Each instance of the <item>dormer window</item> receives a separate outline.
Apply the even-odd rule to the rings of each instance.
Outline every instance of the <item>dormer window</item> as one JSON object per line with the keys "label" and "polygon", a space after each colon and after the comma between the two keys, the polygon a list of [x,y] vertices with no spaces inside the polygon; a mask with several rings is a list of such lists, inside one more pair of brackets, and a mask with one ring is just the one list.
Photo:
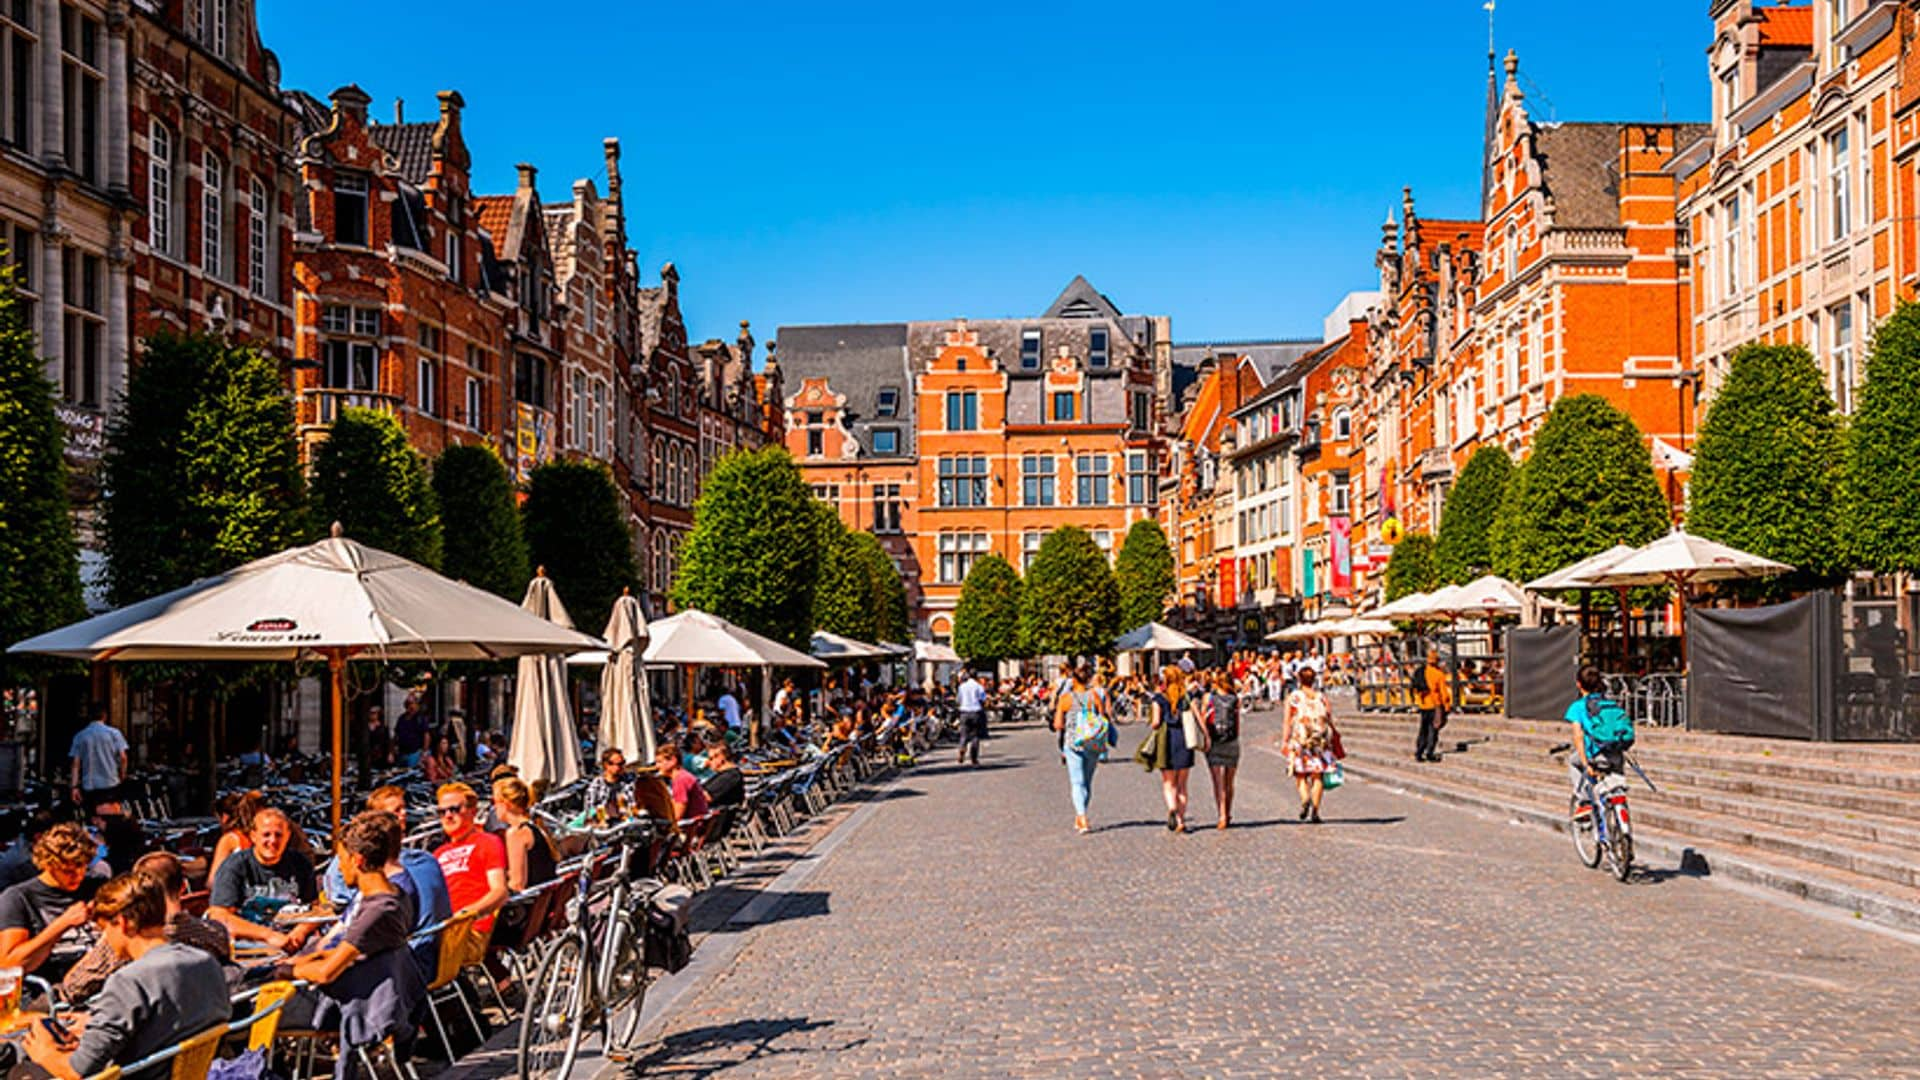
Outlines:
{"label": "dormer window", "polygon": [[876,402],[876,416],[890,418],[898,415],[899,393],[898,387],[884,387],[879,390]]}
{"label": "dormer window", "polygon": [[1020,351],[1020,366],[1022,370],[1031,371],[1041,368],[1042,344],[1042,333],[1036,329],[1022,331]]}
{"label": "dormer window", "polygon": [[1103,327],[1090,329],[1088,363],[1090,368],[1106,368],[1109,363],[1109,331]]}

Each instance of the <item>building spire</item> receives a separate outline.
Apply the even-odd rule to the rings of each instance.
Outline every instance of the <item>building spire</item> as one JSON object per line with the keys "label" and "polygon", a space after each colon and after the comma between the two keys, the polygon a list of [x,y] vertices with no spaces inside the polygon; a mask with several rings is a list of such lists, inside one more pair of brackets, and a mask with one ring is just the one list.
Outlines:
{"label": "building spire", "polygon": [[1495,151],[1495,138],[1498,104],[1497,85],[1497,58],[1494,23],[1496,0],[1486,0],[1483,6],[1488,18],[1487,87],[1483,135],[1483,151],[1480,217],[1483,222],[1487,219],[1491,201],[1492,162]]}

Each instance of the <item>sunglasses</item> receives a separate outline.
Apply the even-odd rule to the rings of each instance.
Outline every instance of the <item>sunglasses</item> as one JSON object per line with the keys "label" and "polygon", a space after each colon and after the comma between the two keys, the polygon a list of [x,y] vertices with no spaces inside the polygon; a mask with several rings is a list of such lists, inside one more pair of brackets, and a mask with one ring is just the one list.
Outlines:
{"label": "sunglasses", "polygon": [[467,807],[461,805],[459,806],[443,806],[437,807],[437,812],[439,817],[444,818],[457,817],[466,811]]}

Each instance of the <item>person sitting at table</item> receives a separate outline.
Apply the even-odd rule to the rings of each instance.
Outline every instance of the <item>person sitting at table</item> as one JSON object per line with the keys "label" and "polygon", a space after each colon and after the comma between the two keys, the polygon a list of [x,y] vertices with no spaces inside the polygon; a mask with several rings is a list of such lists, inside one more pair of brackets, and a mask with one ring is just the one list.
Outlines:
{"label": "person sitting at table", "polygon": [[[159,881],[166,904],[165,938],[169,941],[192,946],[205,952],[222,964],[224,973],[233,962],[231,940],[228,931],[218,923],[188,913],[182,904],[190,888],[181,860],[171,852],[157,851],[144,855],[134,865],[130,873],[147,875]],[[67,972],[60,984],[64,999],[70,1003],[85,1001],[99,992],[110,975],[129,961],[115,951],[103,935],[87,954]]]}
{"label": "person sitting at table", "polygon": [[39,871],[34,862],[33,849],[38,839],[60,821],[51,809],[42,808],[34,811],[28,818],[23,830],[0,856],[0,891],[34,878]]}
{"label": "person sitting at table", "polygon": [[733,761],[731,751],[724,741],[707,747],[707,764],[711,774],[702,783],[711,806],[716,808],[742,805],[745,798],[745,780],[737,764]]}
{"label": "person sitting at table", "polygon": [[53,825],[34,842],[33,857],[40,874],[0,892],[0,966],[15,967],[56,981],[92,948],[96,935],[88,916],[88,905],[101,881],[88,875],[98,849],[93,838],[77,823],[67,822]]}
{"label": "person sitting at table", "polygon": [[[507,858],[507,884],[510,892],[516,893],[548,883],[557,876],[558,852],[548,833],[531,815],[531,790],[519,778],[504,778],[494,783],[492,790],[494,813],[504,826],[502,836]],[[524,936],[526,918],[531,911],[526,905],[510,905],[503,909],[495,934],[495,941],[516,942]]]}
{"label": "person sitting at table", "polygon": [[290,848],[294,827],[287,815],[276,807],[264,807],[253,815],[252,846],[227,858],[212,880],[207,917],[224,926],[236,941],[259,942],[276,951],[296,952],[314,932],[312,924],[302,925],[287,934],[273,929],[270,924],[279,909],[291,903],[312,904],[318,897],[314,868],[308,858]]}
{"label": "person sitting at table", "polygon": [[59,1080],[78,1080],[115,1065],[127,1065],[228,1020],[231,1013],[228,985],[219,962],[201,948],[168,940],[166,929],[168,907],[164,884],[154,875],[131,872],[108,881],[95,895],[93,916],[110,948],[126,964],[108,976],[85,1017],[66,1021],[74,1037],[59,1042],[44,1024],[32,1024],[26,1038],[26,1056]]}
{"label": "person sitting at table", "polygon": [[215,847],[207,873],[207,880],[211,882],[226,859],[236,852],[250,847],[254,814],[267,805],[265,795],[256,789],[240,793],[228,793],[215,802],[214,809],[222,830]]}
{"label": "person sitting at table", "polygon": [[706,792],[692,773],[681,767],[681,749],[672,742],[661,744],[656,753],[655,765],[660,778],[666,782],[670,791],[674,812],[673,822],[677,825],[703,816],[709,811],[709,800]]}
{"label": "person sitting at table", "polygon": [[[583,801],[583,808],[590,818],[604,810],[608,821],[616,821],[628,814],[630,801],[629,796],[630,782],[624,774],[626,763],[625,753],[619,748],[609,746],[602,750],[599,758],[600,774],[588,782]],[[502,777],[497,775],[493,778],[496,784]]]}
{"label": "person sitting at table", "polygon": [[339,1029],[343,1048],[335,1077],[352,1074],[352,1055],[343,1051],[395,1036],[397,1053],[404,1061],[416,1029],[412,1018],[426,997],[426,978],[407,947],[414,918],[389,869],[398,863],[402,834],[392,814],[370,809],[356,816],[343,830],[335,856],[358,899],[337,937],[328,945],[279,966],[278,976],[307,981],[319,990],[290,1001],[284,1025],[297,1028]]}
{"label": "person sitting at table", "polygon": [[437,812],[449,840],[435,851],[454,910],[452,918],[475,915],[474,929],[483,934],[491,928],[493,915],[511,895],[506,881],[506,854],[501,838],[478,827],[478,795],[465,783],[456,782],[440,786],[436,794]]}
{"label": "person sitting at table", "polygon": [[442,733],[434,739],[432,750],[424,756],[421,765],[428,784],[437,784],[451,781],[458,776],[458,767],[454,758],[449,737]]}

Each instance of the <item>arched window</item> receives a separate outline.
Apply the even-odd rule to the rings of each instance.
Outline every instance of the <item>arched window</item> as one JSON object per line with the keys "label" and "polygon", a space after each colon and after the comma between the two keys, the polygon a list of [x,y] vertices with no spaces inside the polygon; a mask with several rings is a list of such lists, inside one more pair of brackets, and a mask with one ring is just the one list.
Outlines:
{"label": "arched window", "polygon": [[1333,438],[1338,442],[1345,442],[1351,437],[1352,429],[1350,410],[1344,406],[1334,410],[1332,416],[1332,424]]}
{"label": "arched window", "polygon": [[201,230],[203,243],[202,267],[209,276],[223,277],[225,165],[210,151],[205,153],[203,160],[203,197]]}
{"label": "arched window", "polygon": [[269,298],[273,295],[272,283],[269,278],[269,247],[270,243],[269,214],[271,203],[265,184],[256,177],[251,182],[249,200],[248,233],[248,284],[254,293]]}
{"label": "arched window", "polygon": [[174,219],[172,201],[174,169],[174,142],[171,131],[157,119],[150,124],[148,194],[148,237],[151,247],[159,253],[173,254]]}

